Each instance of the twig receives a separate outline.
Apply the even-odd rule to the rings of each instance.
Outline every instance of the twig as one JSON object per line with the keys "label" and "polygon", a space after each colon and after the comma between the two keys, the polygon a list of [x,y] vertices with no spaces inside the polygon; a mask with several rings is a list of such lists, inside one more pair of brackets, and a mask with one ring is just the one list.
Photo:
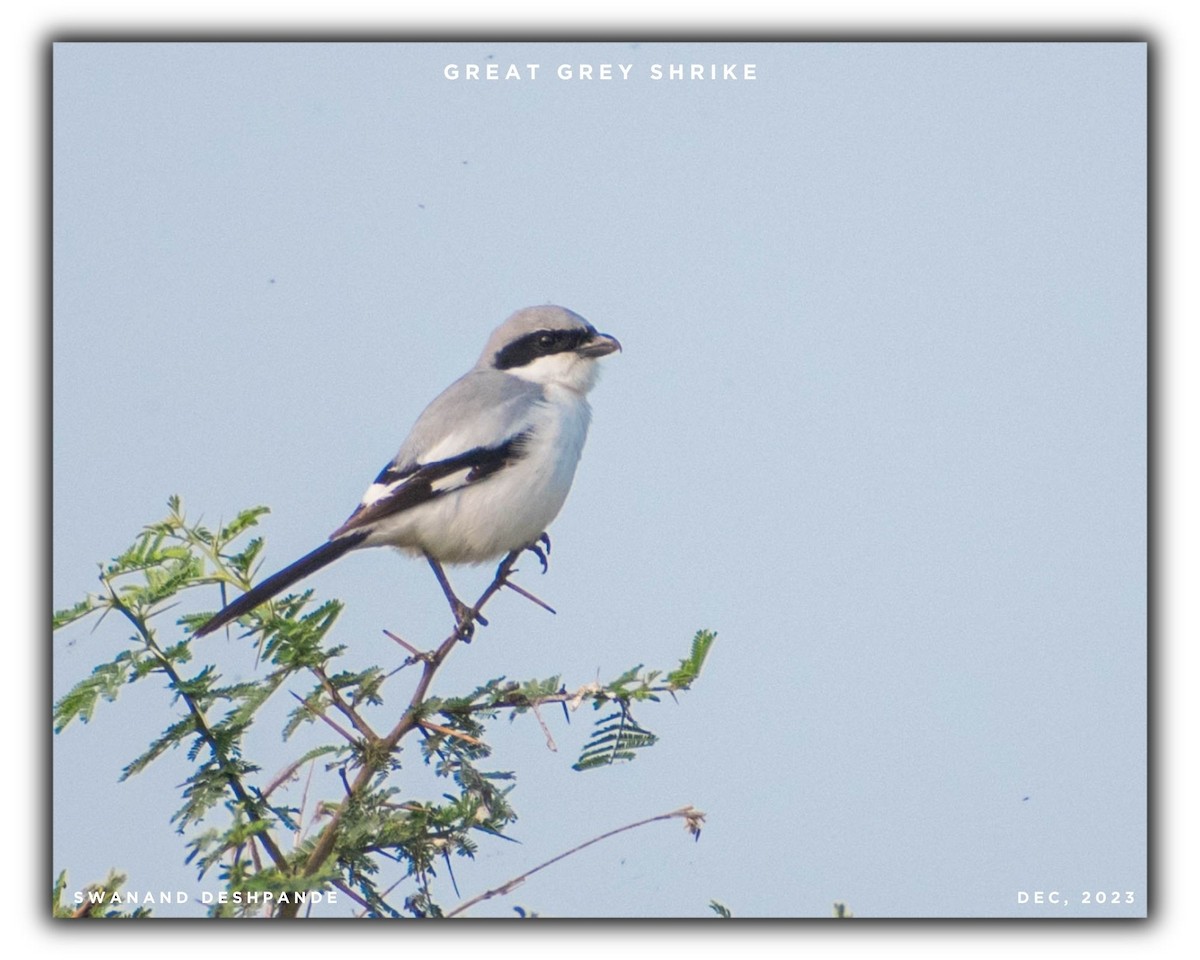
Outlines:
{"label": "twig", "polygon": [[503,585],[536,604],[551,613],[556,615],[557,611],[555,609],[532,593],[521,587],[510,580],[505,580]]}
{"label": "twig", "polygon": [[557,747],[549,729],[541,716],[536,703],[532,703],[531,709],[541,728],[546,738],[548,748],[553,752],[557,752]]}
{"label": "twig", "polygon": [[[456,712],[471,713],[502,709],[529,708],[550,703],[561,703],[573,709],[588,696],[603,693],[605,688],[595,683],[588,683],[574,691],[561,690],[555,693],[536,697],[526,697],[518,693],[510,697],[491,702],[475,704],[461,708],[456,708]],[[657,686],[646,688],[651,693],[667,692],[670,687]],[[606,695],[604,699],[612,699]]]}
{"label": "twig", "polygon": [[682,808],[620,827],[593,838],[535,867],[497,887],[476,896],[464,902],[446,914],[447,919],[462,913],[479,902],[509,893],[532,875],[596,843],[613,836],[654,822],[681,817],[686,820],[689,830],[695,834],[705,815],[689,804]]}
{"label": "twig", "polygon": [[269,797],[272,792],[284,783],[293,777],[299,767],[309,760],[303,757],[284,767],[276,776],[261,792],[261,796],[265,799]]}
{"label": "twig", "polygon": [[301,697],[293,691],[289,691],[292,696],[308,711],[314,716],[327,724],[344,738],[352,745],[361,741],[323,713],[308,703]]}
{"label": "twig", "polygon": [[417,723],[420,727],[448,736],[462,740],[476,746],[484,746],[483,741],[463,733],[421,718]]}
{"label": "twig", "polygon": [[350,886],[340,879],[335,879],[330,881],[333,886],[340,890],[364,908],[364,913],[373,909],[368,901],[356,893]]}
{"label": "twig", "polygon": [[261,857],[258,851],[258,844],[253,834],[249,839],[249,843],[251,854],[251,858],[254,864],[256,873],[261,873],[263,868]]}
{"label": "twig", "polygon": [[294,847],[298,847],[303,839],[304,833],[304,818],[307,805],[308,795],[315,769],[316,758],[314,756],[310,762],[310,769],[301,795],[299,807],[297,811],[297,824],[294,841]]}
{"label": "twig", "polygon": [[358,714],[353,705],[347,702],[328,677],[323,667],[317,665],[310,667],[311,672],[318,678],[334,706],[347,718],[362,737],[368,740],[377,739],[376,733],[364,719]]}
{"label": "twig", "polygon": [[413,659],[418,660],[425,658],[427,655],[392,632],[384,628],[383,633],[392,640],[410,652]]}

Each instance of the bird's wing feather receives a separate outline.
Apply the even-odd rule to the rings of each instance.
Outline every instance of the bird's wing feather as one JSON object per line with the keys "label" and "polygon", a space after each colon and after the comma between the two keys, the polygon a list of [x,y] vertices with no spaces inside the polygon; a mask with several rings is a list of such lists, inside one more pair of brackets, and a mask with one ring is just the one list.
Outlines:
{"label": "bird's wing feather", "polygon": [[369,527],[375,522],[484,479],[519,459],[530,436],[534,406],[543,398],[540,387],[495,371],[476,370],[457,380],[425,409],[396,457],[378,475],[351,516],[330,537],[335,538]]}
{"label": "bird's wing feather", "polygon": [[453,457],[425,464],[393,474],[390,467],[385,469],[370,490],[378,491],[362,503],[340,527],[331,534],[331,540],[368,528],[381,519],[407,510],[485,479],[520,459],[524,454],[524,445],[530,435],[526,431],[510,437],[496,446],[475,448]]}
{"label": "bird's wing feather", "polygon": [[493,446],[528,428],[534,407],[545,400],[541,386],[495,370],[473,370],[452,384],[429,404],[417,420],[391,465],[400,470],[449,458],[477,448]]}

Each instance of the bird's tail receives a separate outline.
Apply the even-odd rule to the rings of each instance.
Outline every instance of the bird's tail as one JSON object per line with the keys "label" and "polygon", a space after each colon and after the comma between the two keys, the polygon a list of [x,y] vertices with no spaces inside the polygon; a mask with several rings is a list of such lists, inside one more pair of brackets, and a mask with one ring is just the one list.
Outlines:
{"label": "bird's tail", "polygon": [[362,542],[367,536],[366,531],[328,541],[306,555],[260,583],[231,603],[196,630],[192,636],[199,637],[209,634],[231,621],[247,613],[297,582],[339,558]]}

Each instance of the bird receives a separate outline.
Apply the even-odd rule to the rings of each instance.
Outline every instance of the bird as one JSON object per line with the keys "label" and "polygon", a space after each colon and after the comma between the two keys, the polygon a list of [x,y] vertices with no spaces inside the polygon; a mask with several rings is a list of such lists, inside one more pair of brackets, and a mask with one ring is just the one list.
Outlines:
{"label": "bird", "polygon": [[[546,564],[539,542],[549,545],[546,529],[559,513],[570,490],[592,416],[587,396],[598,380],[598,359],[622,350],[621,343],[564,306],[546,305],[518,309],[491,333],[475,365],[436,397],[421,413],[394,458],[382,468],[347,519],[320,546],[248,590],[197,628],[193,635],[199,638],[246,614],[299,581],[354,550],[384,546],[427,559],[451,598],[442,564],[479,564],[530,549]],[[450,600],[460,620],[470,612],[455,599]]]}

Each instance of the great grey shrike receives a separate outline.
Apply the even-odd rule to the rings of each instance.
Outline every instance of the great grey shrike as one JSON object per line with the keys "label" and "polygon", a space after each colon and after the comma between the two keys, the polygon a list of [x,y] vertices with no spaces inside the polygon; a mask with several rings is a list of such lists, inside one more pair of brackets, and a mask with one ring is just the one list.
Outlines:
{"label": "great grey shrike", "polygon": [[421,414],[395,457],[375,478],[350,516],[322,545],[252,588],[194,631],[200,637],[243,615],[350,550],[387,545],[428,558],[440,575],[440,563],[479,564],[515,551],[533,549],[567,498],[591,420],[586,396],[598,379],[597,359],[622,349],[616,338],[599,332],[580,315],[557,305],[520,309],[494,330],[474,367],[435,398]]}

